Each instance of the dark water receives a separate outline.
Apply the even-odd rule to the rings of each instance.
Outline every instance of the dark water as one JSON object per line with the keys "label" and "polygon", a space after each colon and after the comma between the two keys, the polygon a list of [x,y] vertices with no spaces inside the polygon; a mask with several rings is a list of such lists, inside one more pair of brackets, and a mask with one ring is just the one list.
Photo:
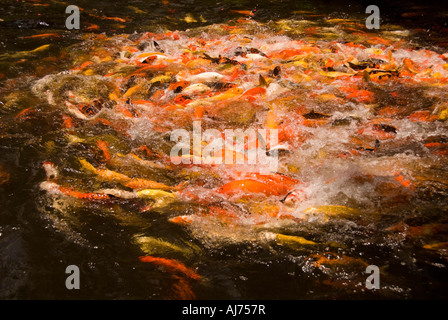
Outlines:
{"label": "dark water", "polygon": [[[281,19],[312,20],[319,22],[323,18],[363,19],[368,2],[333,1],[329,4],[322,1],[172,1],[11,1],[5,0],[0,10],[1,54],[12,54],[51,44],[50,50],[31,59],[7,58],[0,60],[1,87],[0,94],[2,109],[0,116],[0,167],[4,181],[0,185],[0,299],[172,299],[173,286],[180,285],[178,279],[150,265],[140,263],[135,259],[143,253],[131,241],[138,232],[163,237],[167,242],[180,244],[179,239],[188,239],[194,253],[183,261],[196,264],[198,272],[208,281],[189,284],[197,299],[409,299],[448,298],[447,255],[422,250],[420,239],[408,241],[394,239],[395,245],[378,243],[383,236],[380,231],[362,226],[347,229],[352,239],[370,237],[373,242],[352,240],[352,248],[341,254],[359,253],[384,267],[384,290],[370,291],[360,286],[347,286],[333,279],[344,279],[344,272],[350,273],[353,266],[331,271],[318,269],[306,261],[313,252],[279,249],[274,255],[270,247],[246,242],[222,246],[206,245],[179,226],[167,225],[158,214],[144,218],[147,225],[127,223],[104,213],[104,208],[93,205],[77,211],[78,228],[67,235],[42,213],[43,193],[37,185],[46,178],[41,165],[50,155],[53,159],[70,157],[69,151],[59,148],[58,131],[60,123],[55,114],[45,109],[45,104],[35,97],[23,95],[32,80],[67,69],[71,60],[45,59],[57,55],[65,48],[82,41],[80,37],[90,25],[98,25],[98,29],[89,32],[111,34],[189,29],[238,19],[241,15],[230,10],[253,10],[252,19],[262,22],[276,21]],[[404,30],[412,30],[412,41],[416,48],[425,47],[444,54],[448,47],[448,8],[426,2],[397,1],[393,4],[381,1],[376,3],[381,8],[381,23],[400,26]],[[441,180],[422,192],[414,203],[414,212],[407,215],[409,224],[419,226],[429,221],[446,224],[447,209],[446,159],[443,167],[435,169]],[[83,9],[81,16],[81,30],[70,31],[65,28],[65,7],[72,3]],[[81,290],[66,290],[66,266],[76,264],[81,271]],[[43,111],[29,121],[15,123],[14,116],[26,106],[32,106]],[[61,38],[30,39],[22,38],[41,33],[59,33]],[[342,226],[329,224],[321,233],[337,234]],[[446,241],[446,230],[434,236],[441,242]],[[103,19],[95,16],[120,17],[127,22]],[[361,282],[367,277],[363,274],[348,281]],[[197,22],[184,21],[187,14],[191,15]],[[387,216],[381,223],[388,225]],[[390,213],[390,221],[396,218]]]}

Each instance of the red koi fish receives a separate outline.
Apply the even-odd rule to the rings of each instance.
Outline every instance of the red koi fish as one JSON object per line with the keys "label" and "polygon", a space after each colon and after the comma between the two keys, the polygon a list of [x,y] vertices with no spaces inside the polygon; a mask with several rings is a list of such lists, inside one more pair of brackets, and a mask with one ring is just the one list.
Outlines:
{"label": "red koi fish", "polygon": [[31,107],[23,110],[18,114],[14,117],[17,119],[21,121],[28,119],[34,114],[37,113],[37,109],[36,111],[33,107]]}
{"label": "red koi fish", "polygon": [[201,278],[195,271],[187,267],[180,262],[174,259],[169,259],[157,257],[149,256],[140,256],[139,259],[143,262],[152,263],[159,266],[163,267],[167,272],[172,273],[179,273],[191,279],[197,280]]}

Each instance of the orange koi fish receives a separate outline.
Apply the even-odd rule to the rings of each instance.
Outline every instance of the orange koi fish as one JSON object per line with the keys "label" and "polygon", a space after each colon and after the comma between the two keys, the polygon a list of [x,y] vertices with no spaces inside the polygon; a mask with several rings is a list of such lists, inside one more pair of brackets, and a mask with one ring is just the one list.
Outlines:
{"label": "orange koi fish", "polygon": [[86,61],[84,62],[78,67],[73,68],[72,70],[83,70],[87,68],[89,66],[93,64],[93,62],[91,61]]}
{"label": "orange koi fish", "polygon": [[180,215],[182,216],[178,216],[170,218],[168,221],[176,224],[183,225],[190,225],[193,221],[193,216],[191,215]]}
{"label": "orange koi fish", "polygon": [[74,127],[73,119],[69,116],[68,115],[64,115],[62,116],[63,122],[63,127],[68,128],[66,129],[70,129]]}
{"label": "orange koi fish", "polygon": [[143,262],[152,263],[159,266],[163,267],[167,272],[172,273],[179,273],[191,279],[197,280],[201,278],[200,275],[180,262],[174,259],[169,259],[150,256],[140,256],[139,259]]}
{"label": "orange koi fish", "polygon": [[125,105],[121,105],[123,106],[118,106],[117,109],[127,117],[131,118],[135,118],[141,116],[138,113],[129,106]]}
{"label": "orange koi fish", "polygon": [[247,174],[243,174],[244,177],[262,181],[261,182],[274,184],[281,185],[285,186],[285,188],[292,188],[301,183],[299,180],[286,176],[285,175],[276,173],[267,175],[258,173],[256,172],[252,172]]}
{"label": "orange koi fish", "polygon": [[173,188],[161,183],[155,181],[139,178],[132,178],[128,181],[130,182],[125,183],[125,186],[132,189],[155,189],[168,190],[172,190]]}
{"label": "orange koi fish", "polygon": [[280,59],[284,60],[289,59],[292,57],[303,54],[304,52],[300,49],[285,49],[278,52],[271,54],[271,56],[269,56],[269,58]]}
{"label": "orange koi fish", "polygon": [[255,13],[249,10],[229,10],[234,13],[238,13],[244,15],[251,16],[255,15],[253,14]]}
{"label": "orange koi fish", "polygon": [[98,25],[89,23],[89,26],[84,29],[90,31],[96,30],[99,30],[100,27]]}
{"label": "orange koi fish", "polygon": [[263,194],[267,196],[279,196],[284,193],[284,189],[276,185],[270,185],[266,183],[251,179],[244,179],[242,180],[235,180],[228,183],[222,186],[216,190],[216,192],[229,195],[232,195],[240,193],[250,193],[254,194],[259,193]]}
{"label": "orange koi fish", "polygon": [[401,184],[402,185],[407,188],[411,188],[412,189],[411,181],[410,180],[405,178],[402,173],[399,173],[395,174],[394,180]]}
{"label": "orange koi fish", "polygon": [[150,150],[147,146],[143,145],[139,147],[139,148],[140,151],[144,151],[145,152],[147,156],[152,157],[163,158],[162,155],[161,155]]}
{"label": "orange koi fish", "polygon": [[254,87],[256,88],[249,89],[243,93],[243,97],[247,96],[249,97],[253,97],[265,94],[266,92],[266,88],[260,87]]}
{"label": "orange koi fish", "polygon": [[415,74],[419,73],[420,70],[419,69],[417,65],[412,60],[408,58],[404,58],[403,60],[403,64],[407,70]]}
{"label": "orange koi fish", "polygon": [[203,117],[204,111],[205,110],[204,106],[197,106],[194,111],[194,119],[201,119]]}
{"label": "orange koi fish", "polygon": [[53,182],[49,181],[45,181],[41,183],[41,189],[45,190],[53,194],[59,195],[63,195],[83,200],[93,201],[94,200],[107,200],[111,199],[109,195],[101,193],[86,193],[74,190],[73,188],[61,186]]}
{"label": "orange koi fish", "polygon": [[21,39],[33,39],[50,38],[57,38],[61,37],[61,35],[56,33],[47,33],[43,34],[38,34],[29,36],[25,36],[19,38]]}
{"label": "orange koi fish", "polygon": [[22,110],[19,114],[18,114],[14,117],[17,119],[22,121],[30,118],[33,114],[37,113],[37,111],[32,107]]}
{"label": "orange koi fish", "polygon": [[109,195],[100,193],[85,193],[74,190],[71,188],[59,186],[59,191],[68,196],[73,197],[80,199],[87,200],[105,200],[110,199]]}
{"label": "orange koi fish", "polygon": [[408,118],[410,120],[416,122],[420,121],[423,122],[429,122],[437,120],[438,116],[436,115],[431,115],[431,112],[428,110],[419,110],[421,111],[416,111],[411,114]]}
{"label": "orange koi fish", "polygon": [[135,100],[131,100],[131,103],[134,104],[141,105],[145,105],[149,106],[154,107],[154,103],[151,101],[149,100],[137,99]]}
{"label": "orange koi fish", "polygon": [[99,140],[97,141],[97,145],[102,151],[104,156],[107,161],[110,161],[111,159],[110,153],[108,149],[108,143],[104,141]]}
{"label": "orange koi fish", "polygon": [[172,90],[177,93],[181,92],[183,89],[190,85],[190,82],[188,81],[179,81],[170,84],[168,90]]}
{"label": "orange koi fish", "polygon": [[448,224],[431,223],[418,226],[410,226],[406,224],[402,221],[392,226],[385,229],[386,231],[395,232],[405,232],[407,237],[420,237],[428,235],[432,235],[446,233],[448,230]]}
{"label": "orange koi fish", "polygon": [[374,93],[370,91],[364,90],[359,90],[353,89],[352,93],[351,93],[346,97],[349,99],[353,99],[357,101],[357,102],[369,104],[374,102],[375,100]]}
{"label": "orange koi fish", "polygon": [[102,20],[110,20],[124,23],[128,21],[122,18],[116,17],[101,16],[92,14],[88,14],[91,16]]}

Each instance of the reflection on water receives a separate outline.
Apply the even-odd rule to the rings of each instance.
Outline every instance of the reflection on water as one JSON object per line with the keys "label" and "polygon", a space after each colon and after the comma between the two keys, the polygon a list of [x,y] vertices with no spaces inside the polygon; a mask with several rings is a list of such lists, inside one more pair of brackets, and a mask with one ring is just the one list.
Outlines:
{"label": "reflection on water", "polygon": [[[1,190],[0,241],[2,252],[0,290],[2,298],[39,299],[243,299],[446,298],[447,232],[446,210],[447,98],[446,11],[416,3],[405,6],[381,4],[382,29],[375,31],[365,29],[365,4],[340,1],[330,5],[308,1],[190,1],[179,4],[171,1],[77,2],[82,11],[80,32],[64,29],[66,2],[42,1],[9,1],[0,23],[3,37],[0,58],[0,148],[0,186]],[[168,135],[174,129],[192,130],[192,120],[200,118],[205,129],[262,128],[279,129],[279,145],[270,147],[279,151],[279,172],[264,176],[245,166],[173,166],[168,157],[173,144]],[[70,291],[65,288],[65,268],[73,263],[81,268],[81,290]],[[381,291],[365,289],[366,266],[377,265],[381,273]]]}

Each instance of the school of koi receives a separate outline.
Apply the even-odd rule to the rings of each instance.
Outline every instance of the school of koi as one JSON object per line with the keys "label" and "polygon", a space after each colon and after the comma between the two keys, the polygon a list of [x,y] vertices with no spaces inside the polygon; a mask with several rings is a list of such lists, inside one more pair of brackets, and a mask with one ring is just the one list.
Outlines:
{"label": "school of koi", "polygon": [[[359,34],[357,41],[325,40],[306,40],[247,19],[236,22],[183,31],[109,36],[102,34],[84,34],[82,44],[73,46],[65,53],[73,56],[73,67],[66,71],[47,75],[34,82],[32,90],[59,111],[61,130],[56,143],[67,157],[51,154],[43,166],[47,177],[40,185],[52,213],[47,216],[65,232],[76,225],[74,212],[80,208],[90,207],[108,212],[115,218],[144,228],[146,217],[157,217],[169,224],[177,224],[205,248],[248,242],[271,246],[277,254],[307,252],[298,265],[312,273],[319,269],[329,277],[326,284],[336,288],[348,288],[343,283],[360,277],[340,272],[340,267],[362,271],[367,265],[377,263],[337,252],[353,244],[353,236],[332,232],[326,236],[328,225],[342,232],[355,224],[373,236],[367,240],[377,244],[388,239],[419,239],[421,247],[446,259],[448,225],[443,216],[446,200],[435,207],[440,211],[433,220],[414,225],[408,208],[418,207],[429,193],[445,193],[448,182],[445,176],[448,151],[447,119],[448,115],[448,55],[425,49],[414,49],[402,39],[377,37],[367,34]],[[202,127],[223,132],[227,129],[278,129],[278,144],[272,145],[267,141],[266,152],[278,152],[279,171],[263,174],[244,164],[173,164],[169,155],[174,143],[169,138],[172,131],[178,129],[192,130],[193,121],[201,121]],[[135,235],[134,243],[142,249],[141,261],[161,267],[177,279],[173,288],[174,298],[196,298],[191,282],[202,280],[203,269],[186,263],[201,250],[198,245],[187,242],[181,246],[143,232]],[[16,120],[26,122],[36,111],[30,108],[17,113]],[[246,150],[265,141],[248,141]],[[307,29],[307,33],[326,32],[315,27]],[[247,158],[244,153],[235,152],[236,157]]]}

